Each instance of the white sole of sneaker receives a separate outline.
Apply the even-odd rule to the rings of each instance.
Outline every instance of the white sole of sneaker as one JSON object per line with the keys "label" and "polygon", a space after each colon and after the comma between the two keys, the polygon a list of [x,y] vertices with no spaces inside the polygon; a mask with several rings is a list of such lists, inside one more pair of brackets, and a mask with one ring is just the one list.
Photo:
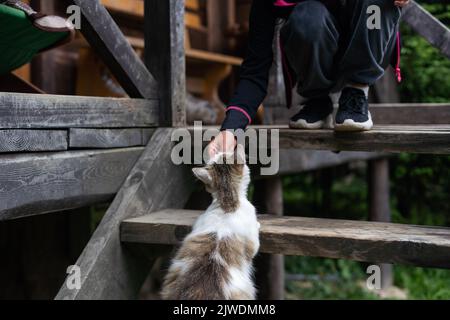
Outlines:
{"label": "white sole of sneaker", "polygon": [[321,120],[313,123],[308,123],[306,120],[300,119],[296,121],[290,121],[289,126],[290,128],[295,129],[313,130],[318,129],[323,129],[321,128],[328,129],[333,129],[333,116],[331,113],[325,120]]}
{"label": "white sole of sneaker", "polygon": [[353,131],[368,131],[372,129],[373,125],[372,117],[371,116],[370,111],[369,113],[369,118],[370,119],[365,122],[359,123],[361,122],[355,122],[355,121],[351,119],[347,119],[341,124],[334,123],[334,127],[335,131],[348,131],[346,132]]}

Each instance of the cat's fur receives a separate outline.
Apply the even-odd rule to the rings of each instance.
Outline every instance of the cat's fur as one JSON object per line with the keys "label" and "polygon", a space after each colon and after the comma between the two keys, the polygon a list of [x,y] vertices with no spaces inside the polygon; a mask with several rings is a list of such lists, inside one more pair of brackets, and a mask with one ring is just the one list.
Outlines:
{"label": "cat's fur", "polygon": [[[252,278],[253,274],[252,261],[259,248],[259,227],[254,206],[247,199],[247,190],[250,180],[249,169],[245,163],[245,154],[242,148],[238,148],[237,155],[221,154],[210,160],[206,167],[193,169],[194,174],[205,184],[207,191],[212,194],[213,201],[204,214],[200,216],[194,225],[191,233],[186,237],[172,262],[163,284],[162,299],[204,300],[219,299],[254,300],[256,292]],[[233,158],[233,165],[220,160]]]}

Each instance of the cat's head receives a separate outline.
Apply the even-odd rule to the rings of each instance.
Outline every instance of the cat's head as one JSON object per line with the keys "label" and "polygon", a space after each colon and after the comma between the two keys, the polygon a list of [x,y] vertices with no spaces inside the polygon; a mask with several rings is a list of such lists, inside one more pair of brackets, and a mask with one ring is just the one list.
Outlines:
{"label": "cat's head", "polygon": [[233,212],[239,207],[239,197],[246,195],[247,190],[250,180],[250,174],[249,169],[245,162],[245,152],[242,146],[238,145],[235,152],[231,153],[218,153],[209,161],[206,166],[192,169],[195,176],[205,184],[206,190],[212,194],[217,200],[222,208],[226,212]]}

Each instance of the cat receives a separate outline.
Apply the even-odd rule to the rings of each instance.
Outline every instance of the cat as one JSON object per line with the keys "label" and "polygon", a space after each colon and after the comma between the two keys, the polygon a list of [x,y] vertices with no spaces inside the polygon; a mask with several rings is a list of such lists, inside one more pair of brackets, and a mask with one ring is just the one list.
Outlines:
{"label": "cat", "polygon": [[168,273],[165,277],[161,293],[162,299],[173,300],[254,300],[256,296],[256,290],[253,281],[253,269],[252,262],[259,249],[259,231],[260,225],[257,219],[255,208],[247,198],[247,191],[250,180],[250,172],[248,167],[245,163],[245,153],[242,147],[238,144],[237,152],[233,153],[220,153],[210,160],[205,167],[193,168],[194,175],[205,184],[206,190],[212,194],[213,200],[209,207],[197,220],[194,225],[191,233],[187,235],[171,263]]}

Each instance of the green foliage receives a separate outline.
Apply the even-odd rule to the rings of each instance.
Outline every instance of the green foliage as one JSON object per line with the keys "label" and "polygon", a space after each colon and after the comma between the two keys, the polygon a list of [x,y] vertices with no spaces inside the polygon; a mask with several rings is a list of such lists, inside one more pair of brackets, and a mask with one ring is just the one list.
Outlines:
{"label": "green foliage", "polygon": [[419,268],[404,266],[399,266],[394,268],[395,280],[395,284],[400,287],[407,288],[409,299],[439,299],[446,300],[450,299],[450,271],[448,270]]}
{"label": "green foliage", "polygon": [[[286,271],[289,273],[311,275],[317,276],[320,278],[306,281],[287,282],[287,295],[288,299],[377,299],[376,295],[363,288],[366,277],[361,264],[353,261],[344,260],[324,259],[305,257],[286,257]],[[336,275],[337,277],[332,280],[326,280],[328,275]]]}
{"label": "green foliage", "polygon": [[[404,82],[399,86],[403,102],[449,102],[450,98],[450,60],[443,56],[438,50],[434,48],[426,41],[405,25],[402,26],[402,56],[401,65]],[[450,25],[450,7],[446,4],[425,4],[424,7],[436,17],[448,26]]]}

